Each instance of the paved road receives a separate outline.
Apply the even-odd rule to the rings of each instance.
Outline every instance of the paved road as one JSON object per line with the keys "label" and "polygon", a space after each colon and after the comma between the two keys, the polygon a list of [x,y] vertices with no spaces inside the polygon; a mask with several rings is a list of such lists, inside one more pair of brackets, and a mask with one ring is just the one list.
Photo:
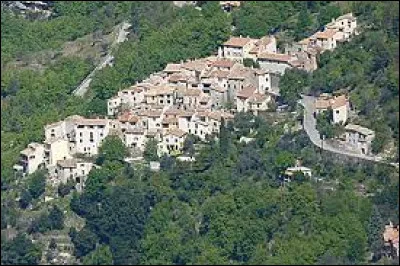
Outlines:
{"label": "paved road", "polygon": [[[303,124],[305,130],[313,144],[325,150],[340,154],[367,160],[384,163],[383,158],[376,156],[370,156],[358,153],[333,146],[329,143],[327,141],[323,141],[320,137],[318,130],[316,128],[316,120],[313,115],[314,111],[314,105],[315,97],[309,96],[303,96],[301,100],[300,99],[300,103],[304,108],[304,119]],[[389,163],[393,166],[399,167],[398,163]]]}
{"label": "paved road", "polygon": [[97,71],[112,63],[112,62],[114,58],[111,53],[113,48],[118,44],[125,41],[129,32],[125,31],[131,26],[128,22],[124,22],[119,26],[120,28],[116,38],[112,44],[111,43],[110,49],[107,55],[96,67],[81,83],[73,92],[74,95],[79,96],[84,96],[88,89],[94,75],[96,71]]}

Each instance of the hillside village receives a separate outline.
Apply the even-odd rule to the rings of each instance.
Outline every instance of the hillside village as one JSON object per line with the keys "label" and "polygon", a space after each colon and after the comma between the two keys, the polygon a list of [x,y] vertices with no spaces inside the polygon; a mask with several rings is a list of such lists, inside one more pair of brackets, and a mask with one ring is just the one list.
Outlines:
{"label": "hillside village", "polygon": [[[77,155],[96,156],[103,140],[109,135],[118,135],[133,154],[140,156],[144,152],[146,143],[152,138],[158,142],[158,155],[166,154],[175,155],[181,154],[185,138],[189,135],[193,135],[203,141],[217,137],[220,129],[239,112],[250,112],[256,115],[275,110],[276,104],[280,102],[279,81],[286,69],[296,68],[311,72],[317,69],[317,55],[325,51],[335,49],[339,43],[350,41],[353,36],[357,34],[357,19],[350,13],[339,17],[326,25],[324,31],[320,31],[305,39],[286,47],[283,53],[278,52],[275,36],[265,36],[259,39],[244,37],[230,37],[218,50],[217,54],[204,58],[177,63],[170,63],[161,71],[136,84],[122,90],[108,101],[107,117],[91,119],[76,115],[71,116],[61,121],[44,126],[45,139],[43,143],[32,143],[20,153],[20,162],[14,166],[14,170],[26,174],[31,174],[40,168],[47,167],[51,179],[56,180],[55,184],[65,183],[70,179],[76,180],[78,191],[82,191],[87,174],[95,165],[82,159]],[[331,96],[323,95],[315,101],[316,114],[325,111],[329,108],[333,108],[333,123],[346,123],[349,117],[350,105],[347,95]],[[370,153],[370,147],[374,132],[361,126],[349,124],[343,137],[345,143],[364,154]],[[249,60],[253,62],[250,66],[245,66]],[[252,65],[258,64],[259,68]]]}
{"label": "hillside village", "polygon": [[6,48],[2,54],[10,60],[35,60],[49,49],[56,51],[61,44],[75,42],[75,36],[96,40],[106,33],[110,43],[115,31],[124,25],[115,39],[125,36],[130,40],[121,45],[101,50],[113,60],[93,76],[97,61],[86,60],[82,50],[76,49],[77,59],[71,54],[55,57],[43,72],[8,70],[2,79],[2,264],[53,265],[131,265],[178,264],[309,265],[398,264],[399,252],[398,147],[398,11],[392,11],[393,5],[386,2],[345,2],[327,1],[285,2],[229,1],[113,2],[5,1],[3,8],[11,13],[2,23]]}

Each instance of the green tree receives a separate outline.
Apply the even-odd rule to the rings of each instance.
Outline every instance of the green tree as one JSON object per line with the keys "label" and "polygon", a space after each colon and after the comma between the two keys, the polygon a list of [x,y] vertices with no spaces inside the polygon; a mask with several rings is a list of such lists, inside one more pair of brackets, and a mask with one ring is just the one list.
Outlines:
{"label": "green tree", "polygon": [[52,209],[50,211],[48,217],[49,222],[49,226],[51,230],[60,230],[64,228],[64,215],[63,211],[61,211],[57,205],[54,205]]}
{"label": "green tree", "polygon": [[295,40],[298,41],[310,35],[310,27],[312,24],[312,20],[310,15],[307,9],[302,9],[299,13],[297,22],[295,32],[294,31]]}
{"label": "green tree", "polygon": [[54,250],[57,248],[57,244],[54,238],[51,238],[49,245],[49,249]]}
{"label": "green tree", "polygon": [[1,265],[17,265],[19,264],[24,265],[38,265],[41,257],[41,252],[40,248],[36,245],[32,243],[32,242],[26,235],[22,234],[18,234],[14,239],[10,241],[3,244],[3,240],[2,242],[1,251],[2,249],[1,256]]}
{"label": "green tree", "polygon": [[368,225],[368,242],[370,250],[374,253],[374,255],[375,259],[379,259],[381,255],[381,253],[383,246],[383,239],[384,223],[380,214],[379,210],[377,206],[373,206],[373,212],[369,220]]}
{"label": "green tree", "polygon": [[126,147],[122,141],[118,136],[114,135],[109,135],[111,136],[108,136],[103,140],[101,145],[99,149],[100,157],[99,155],[98,161],[102,164],[106,161],[123,161],[126,156],[128,155],[128,151]]}
{"label": "green tree", "polygon": [[98,241],[98,237],[91,231],[84,227],[81,231],[77,232],[75,228],[71,228],[69,234],[73,243],[75,248],[74,252],[77,257],[80,258],[85,256],[95,249],[96,248],[96,244]]}
{"label": "green tree", "polygon": [[46,174],[45,170],[39,170],[37,171],[31,175],[30,179],[28,182],[28,190],[34,199],[36,199],[40,197],[45,191],[46,179]]}
{"label": "green tree", "polygon": [[328,5],[320,10],[318,17],[318,22],[320,26],[326,25],[327,23],[331,22],[332,19],[335,19],[342,14],[341,13],[340,9],[336,6],[332,5]]}
{"label": "green tree", "polygon": [[189,156],[193,156],[195,152],[194,144],[195,142],[195,136],[191,135],[188,135],[185,139],[183,146],[183,151],[189,155]]}
{"label": "green tree", "polygon": [[63,183],[59,185],[57,189],[58,193],[61,197],[63,197],[69,194],[71,190],[73,190],[75,188],[75,184],[74,180],[70,179],[69,179],[66,184]]}
{"label": "green tree", "polygon": [[223,117],[221,120],[219,135],[220,152],[221,156],[222,154],[226,155],[229,154],[230,138],[230,134],[227,129],[225,125],[225,121]]}
{"label": "green tree", "polygon": [[23,190],[21,193],[20,199],[19,202],[21,208],[24,209],[28,207],[32,200],[32,196],[28,190]]}
{"label": "green tree", "polygon": [[99,245],[95,250],[86,255],[83,259],[83,264],[86,265],[113,265],[112,254],[108,245]]}
{"label": "green tree", "polygon": [[144,153],[144,158],[148,161],[156,161],[159,159],[157,151],[158,151],[158,141],[152,138],[146,142]]}
{"label": "green tree", "polygon": [[280,80],[279,85],[280,89],[280,93],[284,101],[289,105],[291,110],[295,109],[297,102],[300,98],[300,94],[303,93],[304,88],[309,85],[309,77],[308,73],[302,70],[296,69],[291,69],[286,71]]}

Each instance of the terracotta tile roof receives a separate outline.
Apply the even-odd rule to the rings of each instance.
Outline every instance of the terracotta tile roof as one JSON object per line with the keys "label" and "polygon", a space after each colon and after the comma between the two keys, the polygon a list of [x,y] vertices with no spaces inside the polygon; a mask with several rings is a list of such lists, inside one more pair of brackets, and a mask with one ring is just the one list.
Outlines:
{"label": "terracotta tile roof", "polygon": [[57,161],[57,165],[58,165],[63,168],[76,168],[77,166],[78,160],[74,158],[70,159],[62,160]]}
{"label": "terracotta tile roof", "polygon": [[175,117],[165,117],[164,119],[163,117],[162,124],[167,124],[178,123],[178,119]]}
{"label": "terracotta tile roof", "polygon": [[248,98],[255,93],[256,89],[256,87],[252,85],[248,85],[246,86],[242,89],[242,90],[237,93],[237,97],[240,98],[248,99],[246,98]]}
{"label": "terracotta tile roof", "polygon": [[141,111],[140,116],[155,117],[160,117],[162,113],[162,110],[152,109],[148,110],[145,110]]}
{"label": "terracotta tile roof", "polygon": [[229,76],[230,72],[231,71],[223,70],[214,70],[210,73],[210,77],[223,78],[227,78]]}
{"label": "terracotta tile roof", "polygon": [[193,115],[195,112],[191,110],[180,110],[179,116],[184,117],[189,117],[193,116]]}
{"label": "terracotta tile roof", "polygon": [[75,124],[78,125],[91,125],[95,126],[98,125],[106,125],[108,121],[107,119],[89,119],[85,118],[83,119],[79,119],[75,121]]}
{"label": "terracotta tile roof", "polygon": [[235,62],[231,60],[225,59],[221,59],[214,61],[211,65],[211,66],[216,67],[229,68],[233,67],[234,64],[235,66]]}
{"label": "terracotta tile roof", "polygon": [[254,103],[263,103],[267,98],[267,96],[263,94],[258,93],[254,93],[253,95],[249,97],[249,102]]}
{"label": "terracotta tile roof", "polygon": [[214,120],[220,121],[223,119],[221,118],[228,119],[232,119],[235,117],[231,114],[226,112],[220,111],[210,111],[205,115]]}
{"label": "terracotta tile roof", "polygon": [[200,96],[201,92],[201,90],[197,89],[186,89],[183,93],[184,96]]}
{"label": "terracotta tile roof", "polygon": [[164,95],[173,94],[173,92],[177,89],[173,87],[160,85],[161,86],[154,87],[145,93],[145,96],[153,96]]}
{"label": "terracotta tile roof", "polygon": [[336,30],[332,29],[328,29],[322,32],[317,32],[315,35],[316,38],[322,39],[326,39],[333,38],[334,34],[335,36]]}
{"label": "terracotta tile roof", "polygon": [[173,106],[171,106],[171,107],[167,109],[164,113],[166,116],[174,115],[175,116],[179,115],[179,114],[181,110],[180,110]]}
{"label": "terracotta tile roof", "polygon": [[138,122],[139,118],[131,113],[131,112],[127,111],[129,112],[125,112],[119,116],[118,115],[118,120],[121,122],[134,122],[134,123]]}
{"label": "terracotta tile roof", "polygon": [[322,97],[318,98],[315,102],[315,108],[318,109],[326,109],[329,107],[334,108],[338,108],[343,106],[347,104],[348,102],[348,100],[346,96],[344,95],[340,95],[340,96],[333,98],[328,98]]}
{"label": "terracotta tile roof", "polygon": [[22,154],[28,156],[29,156],[35,153],[35,150],[41,146],[42,146],[41,144],[37,143],[32,143],[28,144],[28,147],[21,151],[20,154]]}
{"label": "terracotta tile roof", "polygon": [[255,46],[254,47],[250,49],[249,53],[252,54],[258,54],[258,53],[260,49],[260,47],[256,46]]}
{"label": "terracotta tile roof", "polygon": [[258,55],[258,59],[266,60],[277,61],[284,62],[288,63],[291,59],[291,56],[286,54],[276,54],[266,53],[262,53]]}
{"label": "terracotta tile roof", "polygon": [[333,99],[332,106],[332,108],[338,108],[343,106],[347,104],[348,102],[348,100],[346,96],[345,95],[341,95]]}
{"label": "terracotta tile roof", "polygon": [[186,135],[187,133],[184,131],[180,129],[174,128],[175,129],[171,129],[167,130],[165,135],[173,135],[178,137],[182,137]]}
{"label": "terracotta tile roof", "polygon": [[176,64],[171,63],[167,64],[167,65],[163,71],[164,72],[171,73],[180,72],[181,70],[181,66],[180,64]]}
{"label": "terracotta tile roof", "polygon": [[190,62],[185,62],[182,66],[182,68],[189,70],[202,71],[208,67],[206,60],[202,59],[197,59],[199,60],[188,61]]}
{"label": "terracotta tile roof", "polygon": [[185,82],[187,81],[187,77],[181,73],[175,73],[171,75],[168,79],[169,82],[176,82],[180,81]]}
{"label": "terracotta tile roof", "polygon": [[251,39],[249,38],[231,37],[230,38],[230,39],[222,44],[225,46],[238,47],[243,47],[251,41]]}

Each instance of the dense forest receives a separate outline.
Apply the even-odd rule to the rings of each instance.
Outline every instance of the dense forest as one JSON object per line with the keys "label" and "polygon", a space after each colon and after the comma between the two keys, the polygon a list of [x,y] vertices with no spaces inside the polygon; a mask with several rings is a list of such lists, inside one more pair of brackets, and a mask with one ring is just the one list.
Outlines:
{"label": "dense forest", "polygon": [[[154,143],[148,143],[145,154],[147,161],[159,159],[162,171],[153,173],[146,165],[131,165],[123,161],[126,152],[118,138],[106,138],[96,162],[102,167],[90,172],[84,193],[78,194],[69,183],[59,188],[60,201],[43,211],[38,207],[45,188],[45,175],[40,171],[28,177],[28,182],[21,187],[15,186],[12,168],[20,150],[30,142],[43,140],[43,126],[72,114],[97,115],[106,113],[106,99],[121,89],[163,68],[167,63],[210,55],[231,34],[257,37],[275,33],[282,48],[284,43],[304,38],[338,15],[351,11],[358,17],[363,30],[354,40],[322,55],[319,59],[319,69],[312,74],[290,70],[280,79],[283,98],[294,108],[300,93],[316,94],[341,90],[348,91],[363,123],[378,132],[377,151],[394,140],[398,155],[399,122],[398,101],[399,80],[398,63],[398,42],[399,20],[398,3],[381,2],[275,1],[263,2],[247,1],[231,14],[224,13],[215,1],[202,3],[200,11],[190,6],[175,8],[171,2],[55,2],[54,14],[49,20],[32,21],[15,16],[2,9],[1,156],[2,207],[1,228],[18,228],[18,235],[9,242],[2,237],[1,264],[38,264],[45,248],[29,240],[34,235],[67,231],[74,247],[74,256],[83,264],[311,264],[330,265],[335,264],[394,263],[381,256],[383,227],[389,220],[398,225],[399,201],[399,174],[389,166],[337,156],[313,146],[304,131],[287,130],[284,125],[291,119],[289,115],[283,119],[251,116],[240,112],[231,123],[222,124],[219,140],[205,144],[191,138],[185,144],[185,153],[196,154],[196,162],[181,162],[170,156],[156,157]],[[72,90],[94,67],[91,61],[76,57],[58,58],[43,71],[10,68],[9,63],[47,49],[59,49],[63,43],[97,31],[107,33],[124,19],[132,24],[129,40],[117,48],[114,67],[105,68],[96,74],[86,98],[78,98],[71,95]],[[294,165],[297,159],[313,170],[313,180],[299,174],[289,185],[282,186],[282,174],[287,167]],[[64,207],[85,220],[83,228],[65,226]],[[20,225],[18,218],[31,212],[30,205],[36,215],[31,223]],[[243,136],[255,138],[247,144],[239,141]],[[56,243],[50,242],[49,250],[56,250]],[[362,193],[357,189],[362,185],[367,191]]]}

